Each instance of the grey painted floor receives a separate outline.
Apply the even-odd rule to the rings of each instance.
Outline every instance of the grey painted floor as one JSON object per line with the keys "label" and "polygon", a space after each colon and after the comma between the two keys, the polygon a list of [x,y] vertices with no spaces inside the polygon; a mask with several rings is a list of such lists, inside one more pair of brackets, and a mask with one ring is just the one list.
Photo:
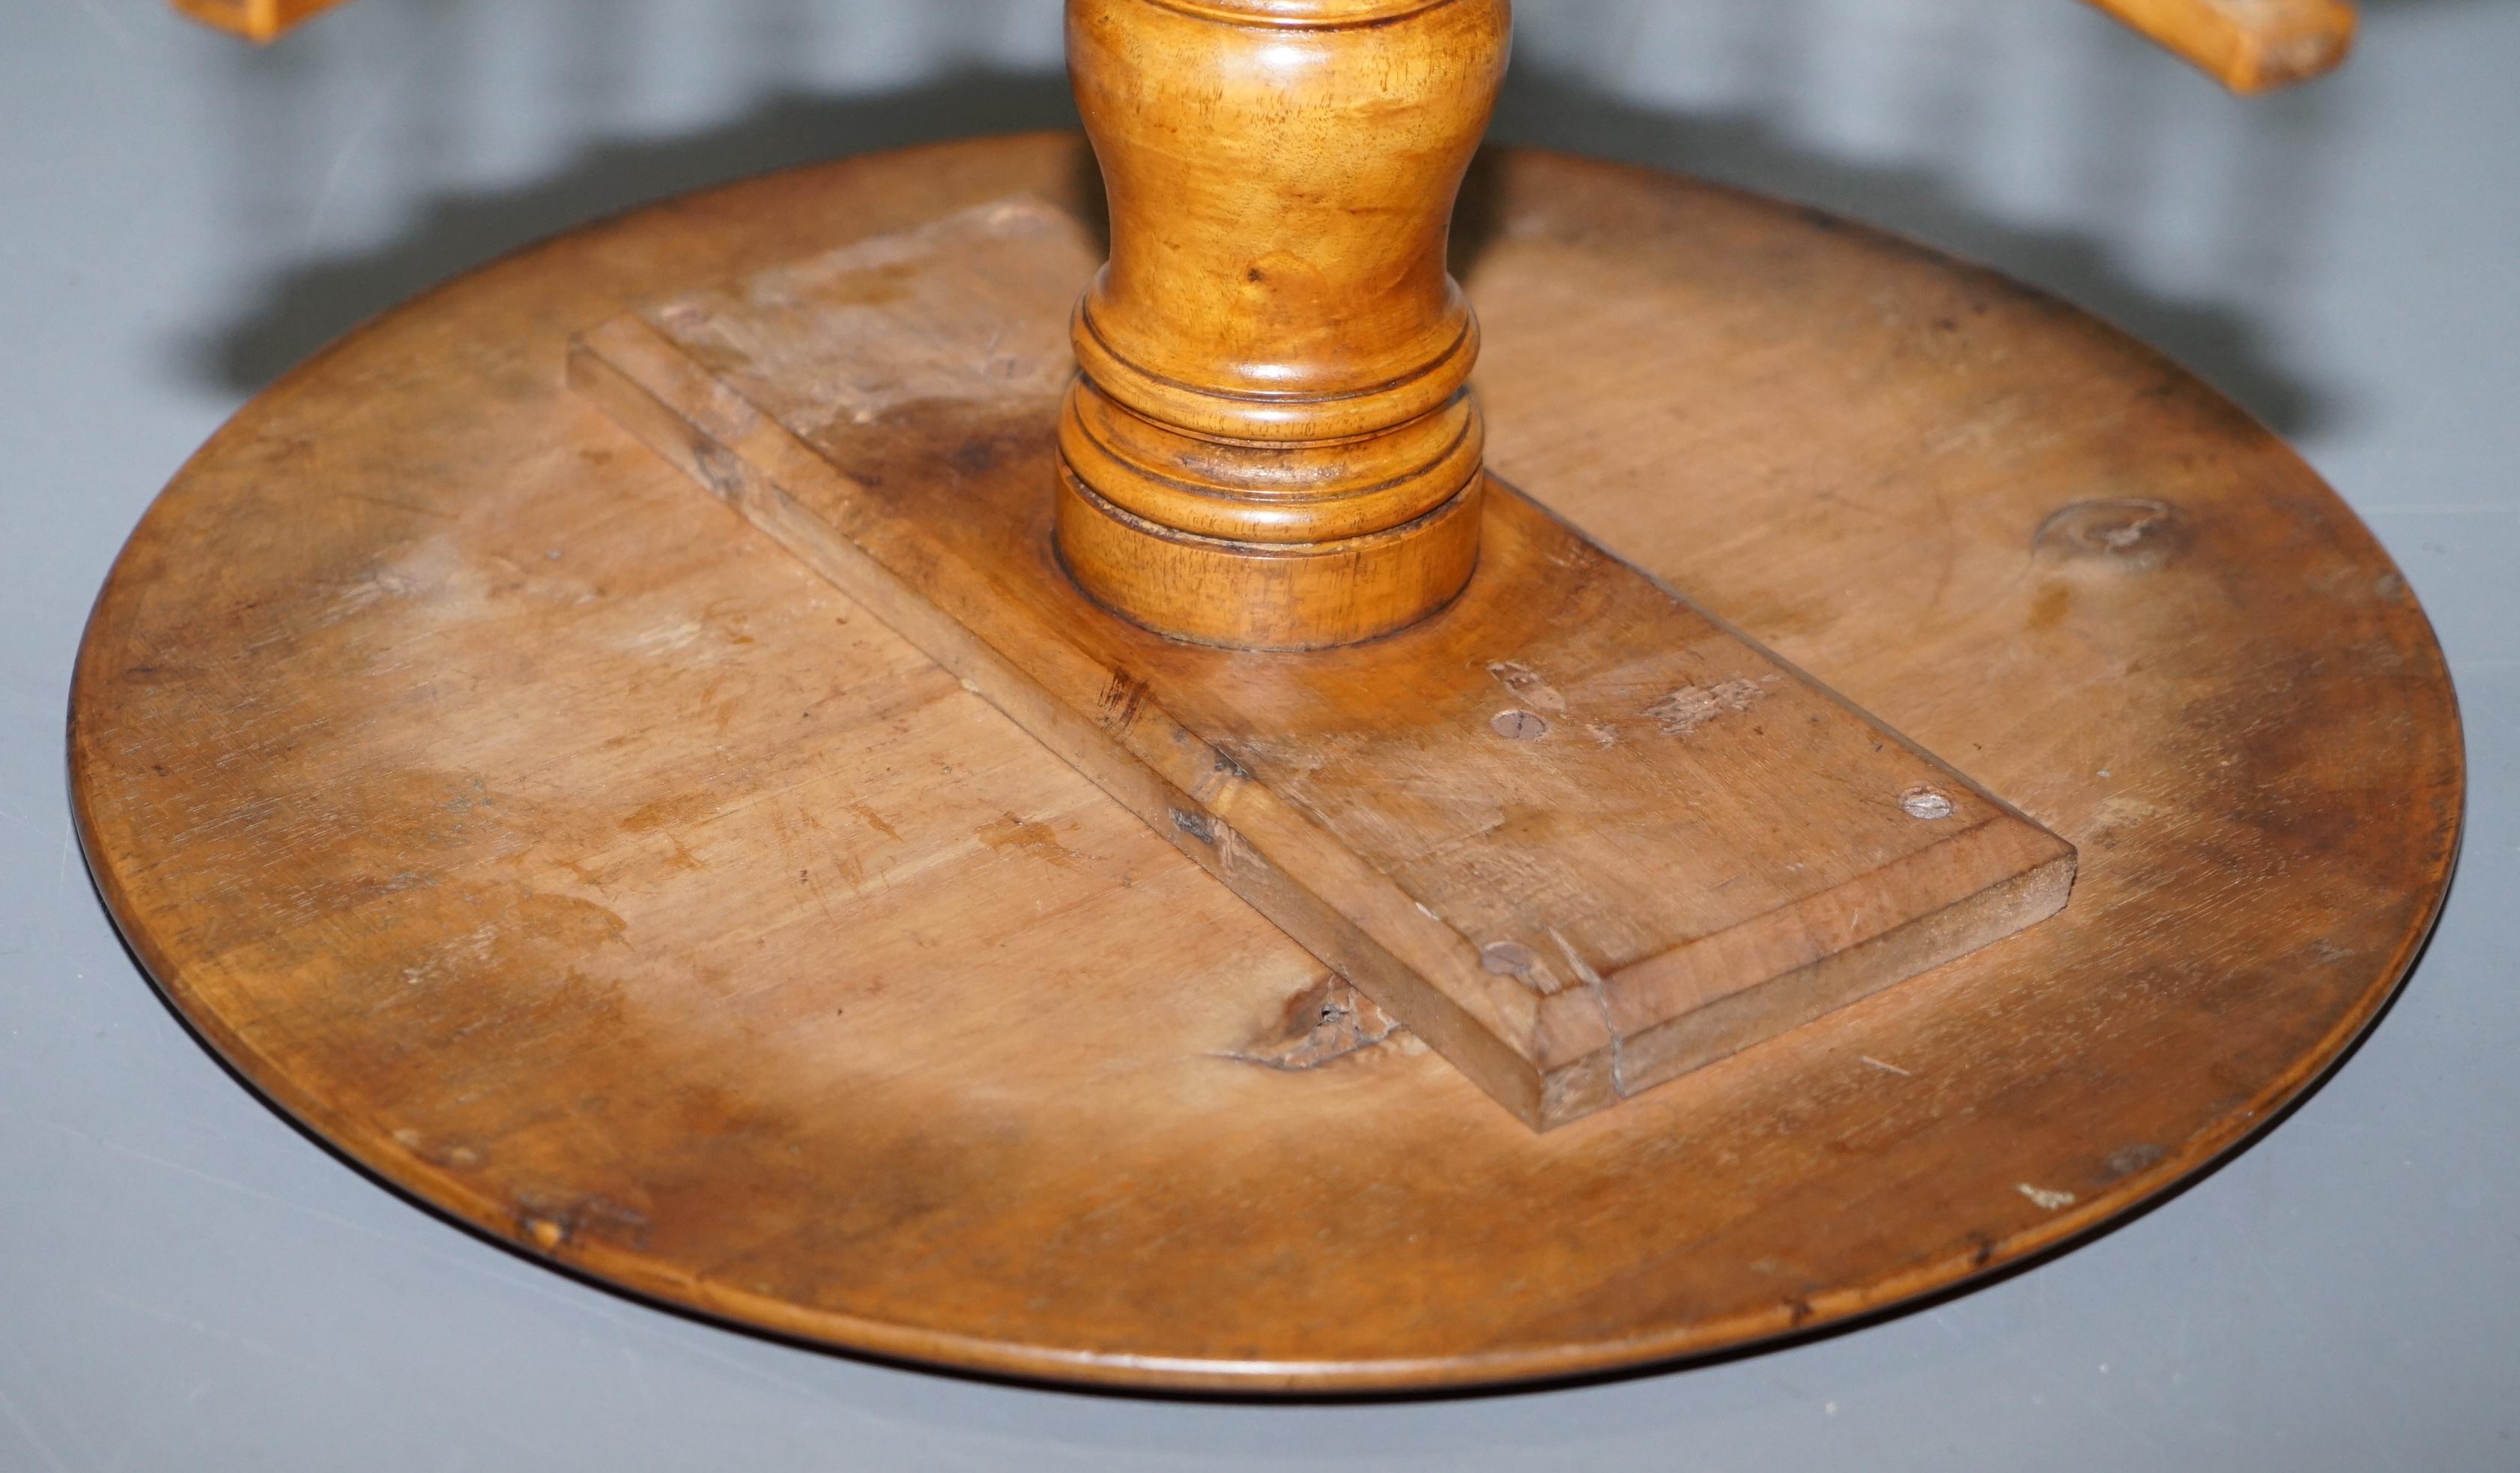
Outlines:
{"label": "grey painted floor", "polygon": [[441,276],[546,231],[662,192],[823,154],[1061,118],[1055,0],[367,0],[262,56],[182,27],[145,0],[11,0],[0,15],[0,1470],[608,1470],[759,1468],[2520,1468],[2520,1012],[2513,991],[2520,829],[2520,7],[2501,0],[2372,0],[2365,51],[2347,76],[2274,101],[2231,101],[2066,0],[1534,0],[1502,132],[1711,173],[1847,209],[1998,263],[2097,309],[2185,358],[2295,439],[2388,541],[2438,621],[2466,700],[2475,785],[2463,877],[2411,989],[2347,1069],[2262,1144],[2159,1211],[2058,1261],[1923,1312],[1778,1354],[1594,1388],[1451,1404],[1282,1408],[1137,1403],[979,1385],[792,1350],[668,1315],[549,1274],[404,1204],[317,1148],[238,1086],[176,1026],[117,944],[69,840],[60,755],[67,675],[90,597],[152,492],[241,399],[325,338]]}

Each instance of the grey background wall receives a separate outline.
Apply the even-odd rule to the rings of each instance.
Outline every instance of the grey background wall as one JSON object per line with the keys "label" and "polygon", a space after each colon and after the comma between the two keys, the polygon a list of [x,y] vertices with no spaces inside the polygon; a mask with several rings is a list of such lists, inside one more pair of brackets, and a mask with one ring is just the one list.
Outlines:
{"label": "grey background wall", "polygon": [[146,0],[14,0],[0,15],[0,1470],[617,1470],[756,1468],[2520,1468],[2520,7],[2500,0],[2372,0],[2364,53],[2343,77],[2269,102],[2232,101],[2067,0],[1531,0],[1501,133],[1716,175],[1884,222],[2054,289],[2171,349],[2293,438],[2387,540],[2439,623],[2466,703],[2475,784],[2465,866],[2443,928],[2405,997],[2342,1073],[2252,1151],[2146,1217],[2062,1259],[1917,1313],[1782,1352],[1616,1384],[1479,1401],[1290,1408],[1122,1401],[977,1384],[803,1352],[673,1316],[545,1272],[397,1199],[309,1141],[236,1084],[168,1015],[114,939],[70,841],[59,753],[67,675],[86,608],[122,536],[180,460],[254,389],[338,331],[440,277],[546,232],[677,189],[832,153],[1064,119],[1054,0],[366,0],[266,54],[185,28]]}

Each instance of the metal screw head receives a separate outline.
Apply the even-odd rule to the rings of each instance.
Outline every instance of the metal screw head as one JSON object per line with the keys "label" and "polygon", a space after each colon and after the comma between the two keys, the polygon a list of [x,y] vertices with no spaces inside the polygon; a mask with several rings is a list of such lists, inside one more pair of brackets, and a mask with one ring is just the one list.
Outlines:
{"label": "metal screw head", "polygon": [[1513,741],[1534,741],[1546,736],[1549,730],[1548,722],[1542,716],[1527,711],[1511,710],[1497,714],[1489,724],[1497,736]]}
{"label": "metal screw head", "polygon": [[1912,817],[1923,821],[1935,821],[1949,818],[1956,812],[1956,805],[1947,795],[1928,787],[1917,787],[1902,795],[1899,806]]}
{"label": "metal screw head", "polygon": [[1538,958],[1528,947],[1513,942],[1491,943],[1481,949],[1483,970],[1496,975],[1521,975],[1529,973],[1537,964]]}

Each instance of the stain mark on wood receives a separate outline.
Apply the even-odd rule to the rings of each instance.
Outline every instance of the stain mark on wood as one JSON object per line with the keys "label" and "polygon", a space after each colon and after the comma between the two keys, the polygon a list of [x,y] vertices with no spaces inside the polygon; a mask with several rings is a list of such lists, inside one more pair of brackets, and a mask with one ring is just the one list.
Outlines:
{"label": "stain mark on wood", "polygon": [[2185,544],[2185,529],[2171,504],[2148,498],[2080,501],[2057,510],[2043,523],[2032,538],[2033,557],[2046,564],[2103,567],[2130,572],[2152,572],[2168,564]]}
{"label": "stain mark on wood", "polygon": [[1124,668],[1114,668],[1102,693],[1099,704],[1102,720],[1106,730],[1124,734],[1145,707],[1148,693],[1147,684]]}
{"label": "stain mark on wood", "polygon": [[744,488],[744,474],[742,460],[733,450],[714,444],[695,445],[694,462],[698,478],[713,494],[729,504],[742,504]]}
{"label": "stain mark on wood", "polygon": [[2106,1158],[2104,1165],[2112,1181],[2148,1170],[2166,1159],[2167,1153],[2162,1146],[2146,1142],[2127,1146],[2114,1151]]}
{"label": "stain mark on wood", "polygon": [[903,835],[875,809],[863,802],[854,802],[847,805],[847,810],[867,824],[896,843],[903,841]]}
{"label": "stain mark on wood", "polygon": [[976,837],[984,844],[1002,853],[1023,852],[1047,860],[1061,867],[1069,867],[1078,856],[1058,840],[1054,829],[1045,822],[1020,819],[1012,813],[977,830]]}
{"label": "stain mark on wood", "polygon": [[2033,603],[2028,627],[2034,633],[2043,632],[2055,627],[2064,621],[2071,609],[2071,587],[2063,581],[2052,581],[2044,586]]}
{"label": "stain mark on wood", "polygon": [[647,1214],[600,1194],[569,1198],[529,1193],[518,1197],[517,1219],[518,1235],[541,1252],[550,1253],[594,1238],[634,1249],[647,1249],[654,1225]]}

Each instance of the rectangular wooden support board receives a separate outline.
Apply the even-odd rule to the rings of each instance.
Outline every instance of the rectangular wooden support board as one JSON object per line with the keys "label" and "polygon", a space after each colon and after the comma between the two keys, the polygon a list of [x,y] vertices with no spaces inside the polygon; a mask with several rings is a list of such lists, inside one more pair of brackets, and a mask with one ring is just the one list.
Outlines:
{"label": "rectangular wooden support board", "polygon": [[[1455,606],[1404,634],[1327,654],[1262,655],[1177,644],[1083,600],[1058,568],[1051,538],[1056,409],[1073,368],[1064,337],[1072,303],[1100,261],[1093,236],[1071,216],[1030,198],[1004,202],[615,317],[572,345],[571,381],[617,420],[974,688],[1310,948],[1536,1128],[1564,1124],[2023,929],[2063,907],[2076,870],[2070,845],[1504,484],[1493,487],[1479,573]],[[1183,987],[1198,987],[1199,957],[1182,956]]]}

